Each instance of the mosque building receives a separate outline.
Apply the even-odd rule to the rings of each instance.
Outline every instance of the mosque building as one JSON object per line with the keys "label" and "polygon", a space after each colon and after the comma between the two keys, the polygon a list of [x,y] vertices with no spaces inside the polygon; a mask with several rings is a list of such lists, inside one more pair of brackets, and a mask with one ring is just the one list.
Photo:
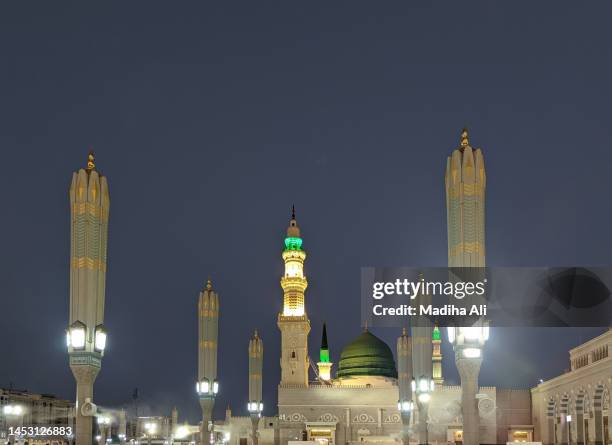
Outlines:
{"label": "mosque building", "polygon": [[[263,422],[259,430],[263,442],[286,445],[296,441],[309,441],[324,445],[346,444],[366,442],[373,444],[402,443],[403,424],[401,412],[398,408],[399,393],[398,370],[393,352],[389,346],[366,328],[351,342],[343,348],[337,366],[330,362],[329,345],[325,325],[323,329],[319,360],[316,364],[308,357],[308,342],[311,326],[307,311],[306,294],[308,283],[304,268],[307,256],[294,210],[287,230],[282,256],[286,270],[280,281],[283,292],[283,307],[277,321],[281,336],[281,379],[278,385],[278,418],[271,422]],[[463,444],[462,395],[461,386],[444,385],[440,329],[435,326],[423,332],[413,329],[407,341],[412,343],[414,361],[409,355],[410,376],[421,374],[416,368],[425,369],[435,384],[425,422],[427,426],[427,442]],[[534,435],[531,414],[531,400],[529,390],[514,390],[480,386],[478,394],[479,443],[488,444],[503,443],[517,439],[532,441]],[[464,130],[460,146],[449,159],[449,175],[455,175],[455,163],[460,161],[459,174],[472,171],[472,176],[480,176],[482,192],[476,206],[476,216],[469,220],[480,227],[463,229],[474,238],[449,247],[449,262],[461,262],[465,259],[479,266],[484,260],[484,163],[481,151],[472,149]],[[237,445],[252,434],[248,429],[238,427],[241,418],[231,417],[214,425],[217,431],[233,431]],[[407,429],[416,430],[420,414],[415,409]],[[309,374],[309,368],[313,369],[314,379]],[[425,359],[419,364],[418,354]],[[415,436],[408,441],[418,443]]]}
{"label": "mosque building", "polygon": [[[77,382],[76,406],[66,406],[59,423],[75,427],[77,445],[91,445],[98,430],[97,443],[265,445],[294,445],[303,441],[313,445],[443,444],[450,445],[503,444],[509,442],[539,442],[549,445],[611,445],[612,433],[608,423],[612,382],[612,329],[570,351],[571,370],[532,389],[519,390],[479,386],[478,375],[483,358],[482,347],[488,335],[488,326],[480,326],[476,336],[462,328],[448,331],[462,385],[448,385],[443,376],[441,344],[442,334],[438,326],[416,327],[399,332],[395,351],[366,328],[341,350],[339,362],[332,364],[326,326],[322,326],[318,363],[309,357],[308,341],[311,330],[306,294],[308,282],[304,267],[307,256],[298,220],[293,209],[283,246],[284,273],[280,280],[283,296],[282,310],[276,318],[281,338],[277,409],[273,416],[263,416],[264,406],[273,406],[272,401],[264,401],[262,392],[264,341],[255,331],[249,343],[249,373],[248,416],[235,416],[228,407],[224,421],[211,418],[215,401],[222,389],[223,377],[217,375],[219,324],[224,302],[209,279],[198,298],[198,364],[195,387],[203,414],[200,425],[180,424],[176,410],[169,416],[127,418],[123,409],[97,408],[93,401],[93,385],[101,366],[106,340],[106,329],[103,325],[109,197],[106,177],[97,174],[92,153],[86,168],[74,174],[71,189],[71,299],[67,343],[70,365]],[[448,158],[445,179],[448,234],[448,264],[453,267],[481,267],[485,265],[485,195],[486,177],[482,150],[470,147],[467,130],[463,130],[459,145]],[[10,392],[0,392],[0,427],[23,423],[23,413],[37,413],[38,399],[26,403],[21,395]],[[43,421],[37,414],[31,422]]]}

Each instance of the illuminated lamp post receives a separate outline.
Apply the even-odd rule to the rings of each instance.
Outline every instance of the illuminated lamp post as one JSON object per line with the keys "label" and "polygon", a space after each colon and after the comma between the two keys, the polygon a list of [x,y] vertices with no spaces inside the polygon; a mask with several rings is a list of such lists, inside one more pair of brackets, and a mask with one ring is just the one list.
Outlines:
{"label": "illuminated lamp post", "polygon": [[263,357],[263,343],[256,330],[253,337],[249,342],[248,355],[249,353],[249,401],[247,406],[252,422],[252,441],[253,445],[258,445],[258,426],[263,410],[262,387]]}
{"label": "illuminated lamp post", "polygon": [[456,364],[461,380],[462,400],[461,400],[463,423],[463,445],[479,445],[479,418],[477,394],[479,389],[478,377],[483,358],[483,347],[489,336],[489,329],[488,322],[479,319],[478,325],[467,327],[448,327],[448,334],[449,341],[454,347]]}
{"label": "illuminated lamp post", "polygon": [[200,293],[198,303],[199,337],[198,354],[198,378],[196,382],[196,388],[202,412],[202,423],[200,437],[200,444],[204,445],[212,441],[213,435],[213,428],[212,413],[216,396],[219,391],[219,384],[217,380],[217,366],[219,307],[219,298],[217,292],[213,290],[212,281],[208,279],[206,286]]}
{"label": "illuminated lamp post", "polygon": [[422,375],[417,379],[419,380],[413,378],[411,383],[412,391],[417,395],[417,405],[419,413],[419,444],[428,444],[428,429],[427,425],[428,417],[428,406],[431,399],[431,394],[434,390],[435,384],[433,378]]}
{"label": "illuminated lamp post", "polygon": [[414,406],[412,399],[412,390],[411,383],[413,374],[412,370],[413,366],[412,361],[412,344],[411,339],[408,335],[406,329],[404,328],[400,337],[398,337],[397,344],[398,370],[398,388],[399,392],[398,409],[402,422],[402,441],[403,445],[409,445],[409,435],[410,419]]}

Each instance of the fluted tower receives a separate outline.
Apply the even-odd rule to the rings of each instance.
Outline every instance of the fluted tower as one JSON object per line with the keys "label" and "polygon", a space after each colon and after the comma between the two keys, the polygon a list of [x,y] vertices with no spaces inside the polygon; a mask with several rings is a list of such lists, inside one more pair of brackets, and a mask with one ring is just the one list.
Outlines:
{"label": "fluted tower", "polygon": [[[448,266],[455,268],[471,268],[467,271],[472,275],[471,279],[478,280],[484,278],[483,271],[485,264],[485,200],[486,178],[483,155],[481,150],[472,148],[469,141],[467,129],[463,129],[459,145],[448,158],[445,177],[448,233]],[[479,415],[476,396],[479,389],[478,378],[482,360],[482,348],[488,337],[488,326],[484,319],[469,327],[449,327],[449,341],[454,345],[455,361],[461,379],[462,397],[463,439],[464,445],[479,445]]]}
{"label": "fluted tower", "polygon": [[249,398],[248,409],[252,423],[252,435],[253,445],[258,445],[258,425],[263,409],[262,383],[263,365],[263,342],[259,337],[256,329],[253,337],[249,342],[249,346],[248,350],[249,356]]}
{"label": "fluted tower", "polygon": [[442,364],[441,341],[441,334],[438,325],[436,324],[433,329],[432,338],[433,351],[432,356],[433,378],[436,385],[442,385],[444,380],[443,379]]}
{"label": "fluted tower", "polygon": [[305,310],[305,290],[308,284],[304,271],[304,264],[306,257],[306,253],[302,248],[302,240],[295,216],[295,209],[292,209],[292,217],[287,230],[282,257],[285,264],[285,272],[281,280],[281,286],[284,292],[283,309],[278,316],[277,324],[281,332],[281,384],[290,384],[308,386],[308,335],[310,331],[310,323]]}
{"label": "fluted tower", "polygon": [[325,381],[331,381],[331,371],[333,364],[330,360],[330,356],[326,329],[326,325],[324,322],[322,330],[322,336],[321,343],[318,366],[319,378]]}
{"label": "fluted tower", "polygon": [[485,267],[485,198],[486,178],[483,155],[481,149],[474,149],[470,146],[467,129],[463,129],[461,136],[460,146],[454,150],[447,160],[445,179],[447,212],[448,248],[448,267]]}
{"label": "fluted tower", "polygon": [[201,441],[202,445],[208,443],[209,431],[212,424],[212,414],[215,398],[219,390],[219,384],[217,380],[218,323],[219,317],[219,301],[218,294],[213,289],[211,280],[209,278],[205,288],[200,292],[198,304],[199,329],[198,360],[198,379],[196,385],[196,390],[198,394],[202,411],[202,418]]}
{"label": "fluted tower", "polygon": [[404,328],[401,335],[397,340],[398,383],[399,392],[398,409],[400,413],[402,421],[402,441],[404,445],[409,445],[409,432],[410,419],[413,408],[412,391],[413,368],[412,357],[412,343],[406,329]]}
{"label": "fluted tower", "polygon": [[67,331],[67,344],[70,361],[70,367],[77,383],[76,400],[76,442],[80,445],[88,445],[92,444],[93,426],[93,412],[83,405],[93,402],[93,385],[101,366],[101,361],[106,345],[106,331],[103,324],[104,318],[108,226],[110,201],[107,180],[96,171],[94,154],[90,151],[86,168],[73,173],[69,194],[71,214],[70,287],[70,302],[69,325]]}

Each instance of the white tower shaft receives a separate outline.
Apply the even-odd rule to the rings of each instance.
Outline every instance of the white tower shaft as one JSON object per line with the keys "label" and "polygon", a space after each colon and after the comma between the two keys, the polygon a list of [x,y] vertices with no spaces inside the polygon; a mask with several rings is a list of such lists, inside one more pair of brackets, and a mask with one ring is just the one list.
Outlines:
{"label": "white tower shaft", "polygon": [[215,398],[219,388],[217,377],[218,326],[219,314],[219,300],[218,295],[212,288],[211,280],[209,279],[205,289],[200,292],[198,304],[198,380],[196,384],[196,389],[199,396],[202,412],[201,445],[207,444],[209,440],[210,428],[212,424],[212,414]]}
{"label": "white tower shaft", "polygon": [[[467,129],[462,131],[460,147],[454,150],[447,161],[445,180],[446,191],[448,241],[448,266],[460,268],[485,268],[485,200],[486,176],[482,151],[471,147],[469,143]],[[466,357],[461,346],[455,343],[455,361],[461,378],[462,396],[463,440],[464,445],[479,445],[479,416],[476,396],[479,389],[478,377],[482,360],[482,354],[477,357]]]}
{"label": "white tower shaft", "polygon": [[254,336],[250,341],[248,350],[249,356],[249,396],[248,409],[251,415],[252,427],[252,441],[253,445],[258,445],[258,428],[259,422],[263,409],[262,382],[263,364],[263,343],[256,330]]}
{"label": "white tower shaft", "polygon": [[305,290],[308,284],[303,268],[306,254],[302,247],[302,240],[299,232],[294,211],[289,225],[285,242],[285,248],[282,255],[285,265],[285,272],[281,280],[284,296],[283,312],[278,315],[277,325],[281,331],[281,384],[308,386],[308,370],[309,366],[308,349],[308,335],[310,331],[310,322],[305,311]]}
{"label": "white tower shaft", "polygon": [[93,416],[82,408],[88,402],[93,402],[93,385],[101,367],[101,360],[106,344],[106,332],[103,326],[104,316],[108,226],[110,201],[107,180],[95,170],[94,155],[90,152],[86,169],[81,169],[73,174],[69,195],[71,214],[70,285],[70,301],[69,324],[67,332],[67,343],[70,360],[70,367],[77,383],[76,418],[76,442],[80,445],[88,445],[92,444]]}

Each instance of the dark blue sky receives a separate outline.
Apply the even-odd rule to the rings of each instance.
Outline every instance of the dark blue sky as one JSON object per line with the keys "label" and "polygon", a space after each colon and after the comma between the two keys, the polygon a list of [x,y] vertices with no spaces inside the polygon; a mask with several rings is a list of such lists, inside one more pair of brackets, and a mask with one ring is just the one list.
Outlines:
{"label": "dark blue sky", "polygon": [[[218,415],[229,404],[243,414],[247,396],[247,349],[249,334],[258,327],[265,344],[264,392],[269,415],[277,399],[279,333],[275,321],[282,299],[280,254],[291,205],[295,203],[307,253],[307,307],[312,322],[311,353],[316,353],[323,319],[327,321],[332,359],[337,362],[342,346],[359,333],[359,268],[364,265],[441,266],[447,262],[443,176],[445,158],[458,143],[460,128],[469,126],[472,144],[484,149],[487,174],[487,262],[493,266],[609,264],[611,243],[612,83],[610,4],[603,2],[484,2],[426,2],[266,3],[257,2],[207,3],[106,2],[102,3],[13,2],[0,5],[0,196],[2,201],[0,279],[0,384],[74,398],[74,385],[63,344],[68,315],[69,183],[72,171],[84,166],[88,146],[95,146],[98,168],[110,179],[111,207],[106,322],[111,336],[94,394],[100,406],[128,403],[134,386],[140,389],[142,404],[167,413],[175,403],[183,416],[196,421],[200,411],[195,395],[197,294],[210,273],[222,304],[219,372],[222,388],[217,404]],[[599,331],[498,329],[488,343],[481,384],[526,388],[567,368],[566,350]],[[448,345],[443,368],[450,381],[458,382]],[[395,331],[375,332],[394,344]]]}

